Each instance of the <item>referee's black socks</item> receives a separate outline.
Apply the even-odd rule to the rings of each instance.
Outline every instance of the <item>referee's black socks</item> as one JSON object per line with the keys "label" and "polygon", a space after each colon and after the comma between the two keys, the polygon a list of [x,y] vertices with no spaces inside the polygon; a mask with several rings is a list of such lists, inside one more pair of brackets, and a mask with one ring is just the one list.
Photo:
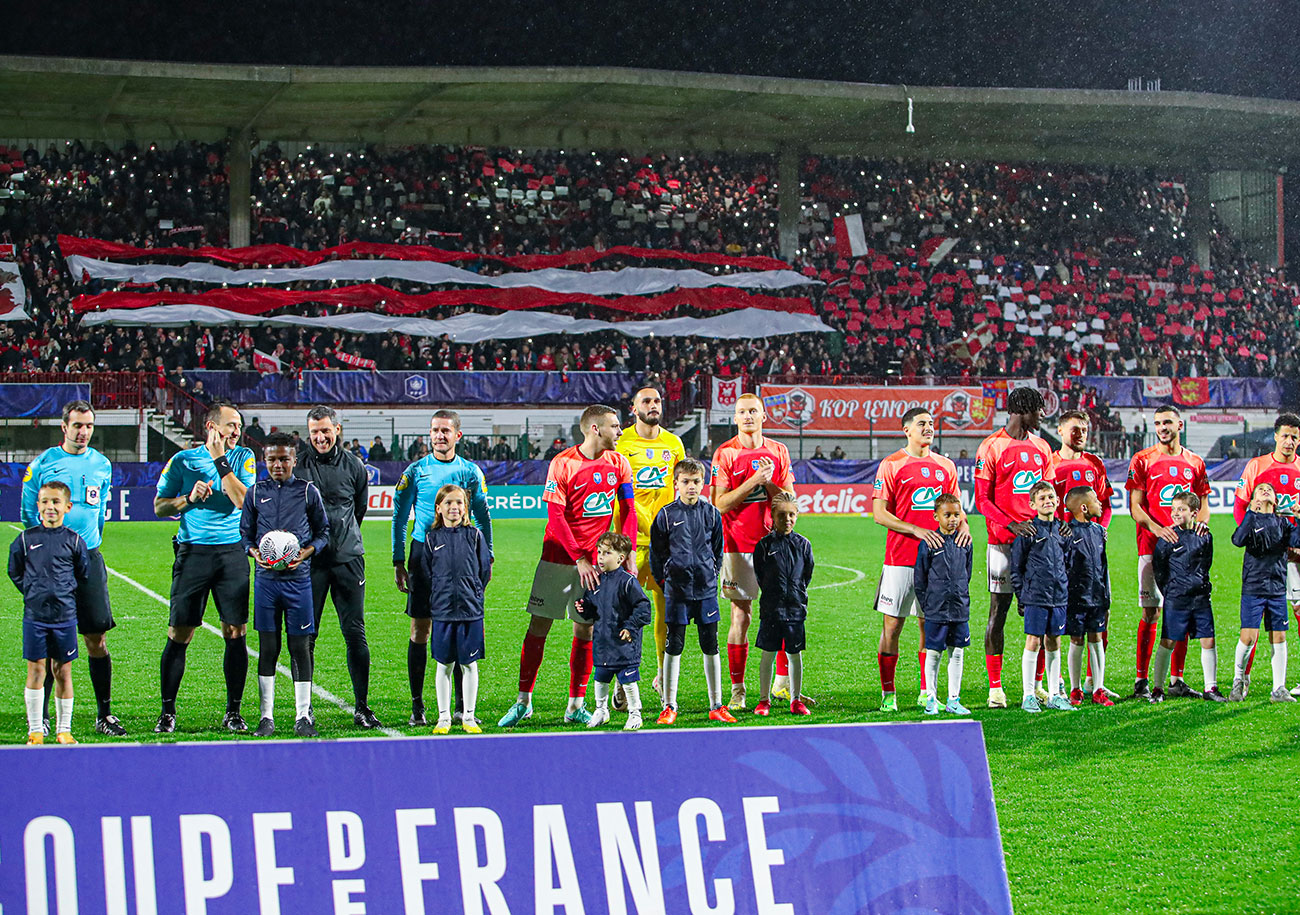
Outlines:
{"label": "referee's black socks", "polygon": [[185,667],[185,660],[188,644],[176,641],[169,638],[162,652],[160,663],[160,689],[162,701],[162,713],[176,715],[176,698]]}
{"label": "referee's black socks", "polygon": [[89,654],[87,660],[87,666],[97,705],[97,718],[105,718],[111,715],[111,689],[112,669],[111,656],[106,654],[100,658]]}
{"label": "referee's black socks", "polygon": [[239,713],[248,670],[248,656],[245,636],[226,639],[223,663],[227,694],[227,712]]}

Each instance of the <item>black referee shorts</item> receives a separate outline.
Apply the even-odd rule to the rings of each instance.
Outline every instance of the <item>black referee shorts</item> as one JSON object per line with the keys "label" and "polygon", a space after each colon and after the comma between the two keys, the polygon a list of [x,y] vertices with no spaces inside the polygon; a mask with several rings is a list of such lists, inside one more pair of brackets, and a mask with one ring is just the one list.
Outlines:
{"label": "black referee shorts", "polygon": [[107,572],[105,562],[99,548],[87,550],[89,561],[86,580],[78,585],[75,592],[75,598],[77,610],[77,630],[83,634],[102,634],[114,628],[116,624],[113,618],[107,584]]}
{"label": "black referee shorts", "polygon": [[172,575],[169,624],[174,627],[194,628],[201,625],[210,594],[216,606],[221,622],[234,626],[247,625],[249,613],[250,577],[249,558],[239,544],[210,545],[174,542],[175,556]]}
{"label": "black referee shorts", "polygon": [[431,583],[426,574],[425,561],[424,557],[426,548],[425,541],[411,539],[407,564],[408,578],[408,596],[406,613],[409,617],[417,619],[431,619]]}
{"label": "black referee shorts", "polygon": [[341,630],[346,634],[354,627],[360,627],[364,633],[365,568],[364,555],[342,562],[323,562],[314,558],[311,562],[311,580],[316,631],[319,633],[327,596],[332,598],[337,614]]}

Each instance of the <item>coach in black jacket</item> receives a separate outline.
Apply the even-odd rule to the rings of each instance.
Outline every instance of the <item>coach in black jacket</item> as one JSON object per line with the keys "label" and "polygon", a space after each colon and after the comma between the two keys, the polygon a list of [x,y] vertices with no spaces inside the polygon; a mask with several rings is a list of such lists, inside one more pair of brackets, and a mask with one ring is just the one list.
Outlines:
{"label": "coach in black jacket", "polygon": [[[360,728],[371,729],[382,726],[367,705],[370,668],[370,653],[366,637],[364,615],[366,572],[360,522],[365,516],[368,504],[368,476],[364,465],[356,455],[343,449],[340,444],[341,427],[335,410],[326,406],[316,406],[308,414],[308,443],[300,452],[295,470],[296,476],[315,483],[323,496],[330,523],[330,542],[321,555],[313,560],[311,574],[316,630],[319,634],[327,594],[331,594],[346,647],[347,663],[353,688],[355,705],[354,721]],[[312,637],[313,654],[316,635]]]}

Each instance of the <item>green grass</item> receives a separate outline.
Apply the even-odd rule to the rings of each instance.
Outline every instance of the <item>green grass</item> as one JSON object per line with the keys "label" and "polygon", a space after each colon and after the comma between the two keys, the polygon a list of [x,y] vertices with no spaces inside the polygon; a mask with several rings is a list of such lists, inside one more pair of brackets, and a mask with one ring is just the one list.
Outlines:
{"label": "green grass", "polygon": [[[973,593],[975,642],[968,653],[963,696],[983,725],[1015,906],[1018,912],[1293,912],[1300,908],[1300,876],[1291,858],[1300,840],[1294,793],[1300,769],[1300,705],[1276,706],[1267,702],[1269,667],[1265,652],[1257,661],[1253,693],[1244,704],[1222,705],[1182,700],[1155,707],[1131,701],[1113,707],[1037,715],[985,709],[986,679],[978,635],[986,614],[982,547],[977,547]],[[875,655],[880,623],[871,603],[883,549],[882,530],[862,519],[808,518],[800,522],[820,562],[809,620],[805,689],[819,699],[813,722],[921,721],[914,704],[917,629],[907,628],[899,670],[900,714],[881,715]],[[496,524],[498,560],[488,594],[488,659],[482,666],[480,717],[493,723],[513,699],[526,596],[540,542],[541,522],[501,521]],[[135,739],[150,741],[157,712],[158,657],[165,638],[166,607],[115,576],[109,582],[119,626],[108,636],[115,663],[115,708]],[[370,556],[367,624],[373,659],[371,704],[384,722],[404,732],[409,708],[405,663],[408,626],[403,600],[392,584],[385,523],[364,525]],[[196,633],[179,699],[179,739],[219,739],[224,697],[220,638],[209,632]],[[1110,540],[1111,573],[1116,591],[1107,681],[1120,693],[1131,689],[1134,662],[1136,553],[1130,519],[1116,517]],[[165,596],[170,576],[170,523],[110,523],[103,550],[110,567]],[[1239,552],[1230,547],[1231,519],[1218,515],[1212,525],[1220,546],[1215,603],[1220,630],[1219,678],[1230,686],[1240,570]],[[536,692],[537,715],[522,731],[559,727],[567,688],[568,637],[561,626],[550,641]],[[1,626],[0,678],[15,698],[0,711],[0,732],[19,742],[25,728],[18,696],[23,675],[16,594]],[[336,622],[328,612],[318,650],[317,683],[348,701],[352,697]],[[708,726],[698,650],[688,637],[679,726]],[[78,700],[74,734],[92,742],[93,699],[83,660],[74,668]],[[348,715],[317,699],[318,725],[324,737],[359,736]],[[1006,679],[1012,704],[1018,703],[1019,619],[1008,621]],[[284,730],[292,718],[292,690],[282,677],[277,690],[278,721]],[[767,720],[741,715],[744,726],[779,727],[793,720],[780,712]],[[652,707],[653,650],[646,651],[644,694]],[[1200,685],[1199,655],[1194,647],[1187,663],[1189,683]],[[251,673],[243,709],[250,717],[256,710],[256,682]],[[757,659],[750,664],[750,696],[757,689]],[[1300,664],[1293,662],[1288,682],[1294,683]],[[432,670],[425,696],[433,704]]]}

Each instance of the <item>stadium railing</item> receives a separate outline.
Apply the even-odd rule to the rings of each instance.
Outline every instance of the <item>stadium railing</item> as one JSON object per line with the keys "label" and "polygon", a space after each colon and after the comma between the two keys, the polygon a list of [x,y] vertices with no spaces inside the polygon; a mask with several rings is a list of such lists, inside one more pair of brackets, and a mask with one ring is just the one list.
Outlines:
{"label": "stadium railing", "polygon": [[132,409],[141,410],[155,403],[156,374],[141,372],[104,372],[82,373],[52,372],[1,372],[0,383],[45,384],[70,383],[90,384],[91,390],[91,404],[97,409]]}

